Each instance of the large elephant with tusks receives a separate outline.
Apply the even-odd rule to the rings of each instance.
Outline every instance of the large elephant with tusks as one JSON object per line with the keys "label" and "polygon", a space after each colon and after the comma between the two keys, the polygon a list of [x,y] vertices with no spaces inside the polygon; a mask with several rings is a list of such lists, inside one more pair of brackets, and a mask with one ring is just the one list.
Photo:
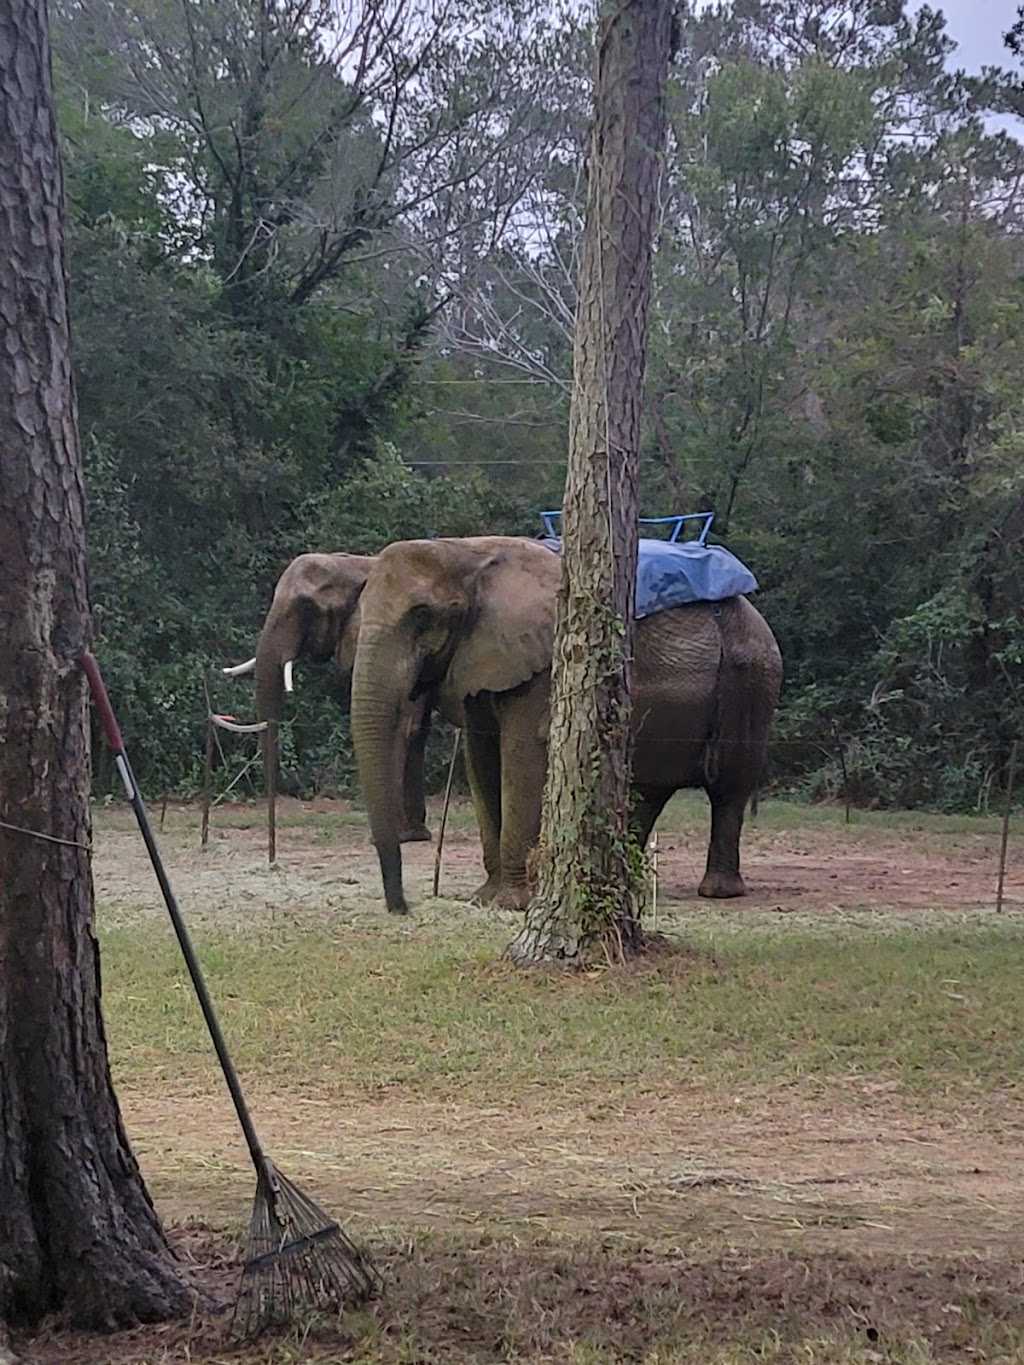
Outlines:
{"label": "large elephant with tusks", "polygon": [[[406,913],[400,847],[404,808],[398,775],[404,714],[420,697],[438,692],[463,709],[465,720],[467,770],[482,841],[486,880],[475,894],[476,901],[521,909],[528,902],[527,857],[537,838],[546,762],[555,603],[563,561],[544,545],[528,539],[496,536],[397,542],[380,553],[363,589],[352,685],[352,727],[362,791],[381,867],[388,910]],[[705,873],[698,890],[703,897],[744,895],[738,849],[745,808],[760,776],[782,678],[781,656],[768,624],[746,598],[739,596],[716,603],[693,603],[643,617],[636,624],[634,731],[635,831],[643,845],[668,798],[681,787],[703,787],[711,801],[711,832]]]}

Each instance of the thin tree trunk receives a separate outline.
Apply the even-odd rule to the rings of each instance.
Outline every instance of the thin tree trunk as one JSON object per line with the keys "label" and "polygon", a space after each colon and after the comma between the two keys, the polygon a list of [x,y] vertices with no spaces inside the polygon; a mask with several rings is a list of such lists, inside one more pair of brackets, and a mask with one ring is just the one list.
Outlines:
{"label": "thin tree trunk", "polygon": [[43,0],[9,0],[0,7],[0,435],[0,818],[0,830],[0,1321],[34,1320],[49,1310],[64,1309],[76,1323],[105,1325],[162,1317],[186,1308],[191,1296],[170,1266],[163,1236],[125,1136],[111,1081],[99,1004],[100,982],[89,855],[89,762],[85,680],[76,659],[88,639],[83,496],[70,358],[62,226],[62,196]]}
{"label": "thin tree trunk", "polygon": [[577,962],[592,956],[628,954],[640,941],[638,902],[640,856],[629,837],[633,618],[637,544],[637,478],[647,317],[652,268],[652,244],[665,126],[664,91],[672,45],[673,5],[669,0],[604,0],[599,16],[587,214],[576,319],[568,478],[563,507],[564,569],[556,629],[549,759],[535,892],[523,929],[508,952],[523,964],[548,959]]}

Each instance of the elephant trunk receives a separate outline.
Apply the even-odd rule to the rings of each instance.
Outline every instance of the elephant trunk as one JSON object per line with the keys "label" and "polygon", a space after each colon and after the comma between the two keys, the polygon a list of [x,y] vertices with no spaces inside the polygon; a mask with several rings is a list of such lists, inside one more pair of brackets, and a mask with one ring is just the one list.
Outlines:
{"label": "elephant trunk", "polygon": [[302,631],[294,610],[282,609],[275,602],[271,608],[259,639],[254,665],[256,705],[258,719],[280,721],[282,717],[283,697],[286,685],[286,672],[301,650],[302,644]]}
{"label": "elephant trunk", "polygon": [[301,633],[293,613],[282,611],[275,602],[271,608],[259,639],[255,661],[255,694],[257,717],[260,721],[275,722],[264,734],[262,744],[268,791],[272,781],[276,779],[278,751],[276,730],[283,716],[283,697],[285,689],[285,669],[297,655],[301,647]]}
{"label": "elephant trunk", "polygon": [[365,628],[359,640],[352,686],[352,728],[360,786],[367,811],[373,843],[378,853],[388,911],[403,914],[408,911],[402,883],[401,833],[405,822],[405,800],[403,780],[404,756],[402,720],[410,689],[408,670],[395,660],[395,650],[379,637],[366,638]]}
{"label": "elephant trunk", "polygon": [[274,720],[278,722],[282,719],[284,684],[282,665],[272,668],[268,665],[263,671],[257,668],[256,689],[256,707],[258,719],[262,721]]}

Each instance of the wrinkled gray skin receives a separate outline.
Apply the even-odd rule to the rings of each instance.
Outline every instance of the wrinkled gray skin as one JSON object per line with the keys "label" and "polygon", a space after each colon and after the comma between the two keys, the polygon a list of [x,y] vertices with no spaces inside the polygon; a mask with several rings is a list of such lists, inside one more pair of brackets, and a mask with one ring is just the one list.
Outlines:
{"label": "wrinkled gray skin", "polygon": [[[376,558],[371,556],[334,553],[300,555],[288,565],[278,582],[257,646],[255,672],[257,713],[260,720],[281,720],[284,691],[284,666],[290,659],[321,663],[333,660],[343,681],[351,676],[360,626],[360,597]],[[425,821],[424,776],[424,750],[430,722],[429,699],[424,695],[403,709],[395,750],[396,781],[402,791],[400,841],[430,840]]]}
{"label": "wrinkled gray skin", "polygon": [[[406,913],[399,845],[403,811],[395,755],[401,746],[401,719],[409,702],[432,688],[464,710],[467,770],[480,829],[487,880],[473,896],[479,902],[523,909],[529,898],[525,861],[539,834],[541,799],[546,770],[553,629],[562,559],[535,541],[504,537],[398,542],[381,552],[364,589],[352,687],[352,725],[362,790],[380,860],[388,910]],[[729,897],[745,894],[739,864],[739,843],[745,807],[760,777],[782,678],[780,651],[766,622],[746,599],[738,596],[720,604],[688,604],[637,622],[634,718],[635,831],[643,846],[669,796],[682,787],[704,787],[713,811],[706,870],[698,890],[703,897]]]}

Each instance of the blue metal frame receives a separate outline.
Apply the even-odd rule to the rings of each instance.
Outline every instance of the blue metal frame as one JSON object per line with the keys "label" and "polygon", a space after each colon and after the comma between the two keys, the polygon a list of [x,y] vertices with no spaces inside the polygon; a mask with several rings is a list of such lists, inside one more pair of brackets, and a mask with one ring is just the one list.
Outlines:
{"label": "blue metal frame", "polygon": [[[696,541],[698,545],[704,545],[715,516],[713,511],[658,518],[639,518],[639,525],[653,525],[672,524],[674,528],[667,542],[671,544],[677,542],[683,523],[690,520],[700,520],[704,522]],[[554,527],[554,519],[562,517],[562,511],[540,512],[548,537],[557,538],[558,534]]]}

